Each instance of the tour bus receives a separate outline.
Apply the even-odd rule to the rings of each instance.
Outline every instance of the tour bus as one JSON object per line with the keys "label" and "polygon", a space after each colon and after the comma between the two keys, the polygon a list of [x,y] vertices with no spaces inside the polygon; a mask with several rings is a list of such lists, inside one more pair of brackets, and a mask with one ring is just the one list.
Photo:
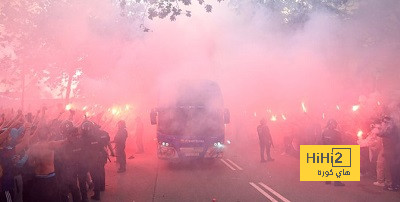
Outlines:
{"label": "tour bus", "polygon": [[225,124],[230,123],[230,111],[224,108],[222,94],[219,85],[213,81],[203,80],[196,81],[182,81],[161,93],[159,99],[157,107],[151,110],[150,116],[152,125],[157,125],[157,154],[158,158],[163,159],[174,160],[190,158],[218,158],[222,157],[224,149],[225,129]]}

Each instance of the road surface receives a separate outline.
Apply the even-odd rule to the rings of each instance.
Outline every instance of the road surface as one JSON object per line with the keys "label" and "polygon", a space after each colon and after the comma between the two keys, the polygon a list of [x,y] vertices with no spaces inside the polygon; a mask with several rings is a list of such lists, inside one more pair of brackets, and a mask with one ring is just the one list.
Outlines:
{"label": "road surface", "polygon": [[275,162],[260,163],[257,143],[252,144],[238,146],[234,144],[227,146],[224,158],[211,162],[204,162],[198,161],[173,164],[157,159],[154,149],[149,147],[145,154],[134,155],[134,159],[127,159],[127,172],[121,174],[117,173],[117,165],[113,162],[106,165],[107,179],[106,191],[102,193],[102,201],[119,202],[173,202],[178,201],[189,202],[210,202],[214,200],[223,202],[250,201],[248,202],[267,201],[382,201],[388,202],[393,201],[400,201],[400,192],[392,192],[384,191],[379,187],[372,185],[373,181],[372,177],[361,177],[361,182],[345,182],[346,187],[336,187],[320,182],[299,182],[299,160],[291,156],[280,156],[277,151],[272,151]]}

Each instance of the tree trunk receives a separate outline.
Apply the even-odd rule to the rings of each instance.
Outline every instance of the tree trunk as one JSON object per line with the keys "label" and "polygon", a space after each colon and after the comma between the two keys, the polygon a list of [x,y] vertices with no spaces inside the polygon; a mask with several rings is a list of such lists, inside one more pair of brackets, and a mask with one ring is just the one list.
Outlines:
{"label": "tree trunk", "polygon": [[24,66],[21,73],[22,75],[21,74],[22,86],[21,101],[21,109],[22,113],[24,110],[25,94],[25,68]]}
{"label": "tree trunk", "polygon": [[68,76],[68,81],[66,91],[66,95],[65,100],[67,105],[70,101],[71,87],[72,85],[73,75],[70,73]]}

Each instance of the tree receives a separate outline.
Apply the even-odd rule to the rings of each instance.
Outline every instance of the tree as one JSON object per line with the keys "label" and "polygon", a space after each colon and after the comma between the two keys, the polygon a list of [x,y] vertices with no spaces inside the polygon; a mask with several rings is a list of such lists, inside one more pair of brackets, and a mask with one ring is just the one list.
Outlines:
{"label": "tree", "polygon": [[[46,8],[46,1],[39,0],[34,2],[25,0],[26,1],[4,1],[0,2],[0,15],[1,13],[0,22],[0,70],[2,77],[0,80],[1,87],[5,88],[4,90],[8,92],[16,92],[23,91],[25,87],[25,83],[30,84],[34,74],[29,74],[28,82],[25,82],[25,74],[26,72],[30,73],[35,62],[34,58],[36,57],[41,45],[40,45],[40,40],[31,40],[35,35],[34,33],[37,28],[36,20],[37,20]],[[27,54],[31,47],[39,45],[36,49],[38,51],[33,51]],[[25,54],[25,58],[21,56]]]}
{"label": "tree", "polygon": [[282,24],[289,26],[293,28],[300,27],[309,20],[310,14],[316,11],[327,11],[333,13],[339,17],[343,18],[343,19],[347,18],[352,14],[353,10],[357,8],[357,0],[288,0],[251,0],[247,1],[237,0],[231,0],[230,4],[235,7],[237,11],[244,9],[244,5],[246,5],[249,3],[256,8],[267,8],[268,10],[279,14],[282,20]]}
{"label": "tree", "polygon": [[[192,12],[190,9],[190,5],[197,3],[198,4],[205,7],[204,8],[206,12],[212,12],[213,5],[212,7],[211,2],[220,2],[224,0],[161,0],[119,0],[119,4],[121,8],[121,15],[128,17],[135,18],[141,16],[142,21],[144,17],[146,17],[151,20],[157,18],[164,19],[168,17],[171,21],[175,21],[178,16],[183,15],[187,17],[192,17]],[[150,30],[145,27],[144,23],[141,24],[143,31],[147,32]]]}
{"label": "tree", "polygon": [[[91,30],[100,34],[104,33],[104,24],[92,16],[83,16],[75,21],[68,19],[82,13],[91,13],[95,16],[103,11],[96,8],[100,3],[96,1],[65,0],[61,1],[51,0],[13,0],[0,2],[0,71],[2,76],[0,80],[0,91],[20,92],[24,88],[21,83],[26,72],[27,81],[25,86],[34,84],[41,85],[60,96],[64,95],[68,101],[72,90],[71,85],[77,83],[78,77],[76,71],[87,72],[85,67],[87,59],[91,59],[91,50],[88,50],[88,39],[83,36],[79,38],[79,33],[75,33],[64,24],[69,23],[78,24],[80,20],[88,20],[92,25]],[[116,9],[118,16],[110,15],[107,23],[132,33],[133,29],[140,29],[145,32],[149,31],[144,22],[145,17],[149,19],[159,18],[163,19],[167,17],[171,20],[175,20],[177,16],[185,14],[187,18],[191,16],[190,6],[194,1],[203,6],[207,12],[212,12],[212,6],[205,0],[114,0],[101,2],[104,8],[109,7],[113,13]],[[78,40],[65,40],[69,38],[75,38],[78,34]],[[137,28],[129,28],[137,25]],[[131,34],[127,33],[124,37]]]}

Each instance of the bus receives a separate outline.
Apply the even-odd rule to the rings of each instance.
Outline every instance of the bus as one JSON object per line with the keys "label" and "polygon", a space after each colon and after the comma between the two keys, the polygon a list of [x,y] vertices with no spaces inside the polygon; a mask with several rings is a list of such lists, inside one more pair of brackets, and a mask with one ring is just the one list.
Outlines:
{"label": "bus", "polygon": [[159,97],[158,106],[152,109],[150,113],[151,124],[157,126],[157,154],[158,158],[171,160],[175,159],[196,158],[220,158],[223,156],[225,136],[225,124],[230,123],[230,115],[229,110],[224,108],[223,101],[223,97],[219,85],[215,82],[207,80],[199,80],[195,81],[182,81],[172,87],[166,89]]}

